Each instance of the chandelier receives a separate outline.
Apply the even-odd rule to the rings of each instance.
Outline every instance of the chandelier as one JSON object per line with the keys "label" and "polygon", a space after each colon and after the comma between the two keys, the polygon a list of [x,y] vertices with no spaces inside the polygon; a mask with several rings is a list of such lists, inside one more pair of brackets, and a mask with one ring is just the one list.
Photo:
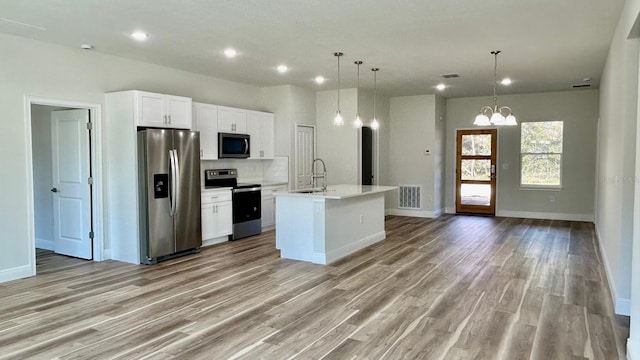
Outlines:
{"label": "chandelier", "polygon": [[499,107],[497,103],[496,87],[497,85],[497,56],[502,52],[498,50],[496,51],[491,51],[491,54],[494,55],[494,71],[493,94],[493,106],[483,106],[478,114],[475,118],[474,125],[480,126],[503,125],[512,126],[517,124],[516,118],[510,107],[504,106]]}

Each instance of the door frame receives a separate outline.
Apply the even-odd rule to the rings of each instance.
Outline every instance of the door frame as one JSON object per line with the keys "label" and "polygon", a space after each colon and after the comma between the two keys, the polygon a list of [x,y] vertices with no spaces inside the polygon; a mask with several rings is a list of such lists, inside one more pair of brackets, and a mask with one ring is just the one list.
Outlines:
{"label": "door frame", "polygon": [[84,109],[90,110],[90,117],[92,124],[90,143],[91,161],[91,171],[94,182],[91,190],[92,200],[91,212],[93,224],[94,237],[92,242],[93,248],[93,261],[102,261],[109,258],[104,249],[105,234],[103,211],[104,207],[102,163],[103,159],[102,148],[102,105],[98,103],[92,103],[31,96],[24,96],[24,103],[26,143],[25,151],[27,162],[27,208],[28,238],[30,254],[30,262],[31,276],[36,275],[35,218],[33,183],[33,166],[31,114],[31,105],[38,105]]}
{"label": "door frame", "polygon": [[490,126],[486,127],[467,127],[455,128],[453,134],[453,142],[454,146],[453,151],[453,155],[451,160],[453,165],[453,178],[451,179],[453,192],[451,196],[453,200],[453,207],[450,213],[457,214],[457,163],[458,131],[479,130],[496,130],[497,135],[496,146],[496,174],[495,183],[496,181],[495,190],[495,209],[494,216],[499,216],[498,206],[499,202],[498,190],[500,181],[499,172],[499,167],[500,155],[498,149],[499,149],[500,129],[496,126]]}
{"label": "door frame", "polygon": [[297,154],[298,144],[297,135],[297,131],[299,127],[308,127],[313,128],[313,150],[314,154],[313,159],[317,158],[317,130],[316,125],[307,124],[295,122],[294,126],[294,130],[293,135],[294,145],[293,154],[294,162],[293,183],[290,187],[291,191],[297,189],[297,174],[298,164],[299,160]]}

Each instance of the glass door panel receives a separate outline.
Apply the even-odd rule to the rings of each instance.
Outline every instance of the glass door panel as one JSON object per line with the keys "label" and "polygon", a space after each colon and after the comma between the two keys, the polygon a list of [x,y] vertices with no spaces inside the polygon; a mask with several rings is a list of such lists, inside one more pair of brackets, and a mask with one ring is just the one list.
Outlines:
{"label": "glass door panel", "polygon": [[497,129],[480,129],[476,130],[457,130],[456,187],[456,213],[473,213],[495,215],[496,156],[497,150]]}

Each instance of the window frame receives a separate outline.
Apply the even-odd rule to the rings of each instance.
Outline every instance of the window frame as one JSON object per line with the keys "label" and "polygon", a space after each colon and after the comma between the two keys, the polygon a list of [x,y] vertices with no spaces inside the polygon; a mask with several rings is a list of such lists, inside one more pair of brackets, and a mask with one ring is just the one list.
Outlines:
{"label": "window frame", "polygon": [[[563,160],[565,147],[564,144],[564,120],[542,120],[538,121],[521,122],[520,130],[519,159],[519,187],[523,190],[562,190],[563,186],[563,168],[564,162]],[[560,122],[562,125],[562,152],[558,153],[552,152],[546,152],[544,153],[540,152],[536,153],[526,152],[522,152],[522,125],[529,123],[544,123],[547,122]],[[523,184],[523,179],[522,166],[523,155],[559,155],[560,158],[559,163],[559,184]]]}

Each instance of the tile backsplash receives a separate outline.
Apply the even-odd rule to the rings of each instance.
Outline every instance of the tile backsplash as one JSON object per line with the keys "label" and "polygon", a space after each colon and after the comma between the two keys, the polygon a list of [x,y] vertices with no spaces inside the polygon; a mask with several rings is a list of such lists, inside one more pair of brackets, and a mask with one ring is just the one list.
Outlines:
{"label": "tile backsplash", "polygon": [[[234,168],[238,170],[238,178],[240,182],[280,181],[284,182],[288,182],[289,158],[285,156],[277,156],[272,160],[260,160],[238,159],[208,160],[201,161],[201,171],[203,177],[204,175],[204,170],[211,169],[219,169]],[[201,180],[204,184],[204,179]]]}

